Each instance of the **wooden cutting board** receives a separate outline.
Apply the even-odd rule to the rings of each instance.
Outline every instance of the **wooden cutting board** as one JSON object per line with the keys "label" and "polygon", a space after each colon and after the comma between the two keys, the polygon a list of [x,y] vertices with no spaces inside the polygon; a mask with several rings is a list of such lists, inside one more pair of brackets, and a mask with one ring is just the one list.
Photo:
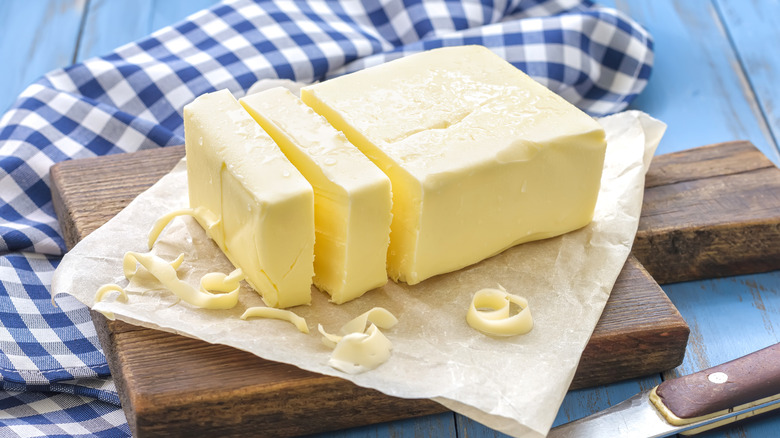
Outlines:
{"label": "wooden cutting board", "polygon": [[646,179],[646,188],[642,214],[633,248],[633,252],[658,283],[662,284],[699,279],[780,270],[780,170],[749,142],[736,141],[717,144],[655,157]]}
{"label": "wooden cutting board", "polygon": [[[359,387],[340,379],[306,372],[292,366],[266,361],[250,354],[227,347],[105,319],[101,314],[92,313],[134,436],[243,435],[259,431],[272,436],[296,435],[393,420],[444,411],[440,405],[428,400],[403,400]],[[634,251],[655,276],[671,281],[780,269],[780,172],[748,142],[732,142],[656,157],[648,175],[643,214]],[[689,331],[673,304],[633,255],[627,262],[582,357],[572,387],[585,387],[649,374],[676,367],[682,360]],[[185,154],[181,146],[135,153],[59,163],[51,169],[54,204],[69,247],[105,222],[170,169]]]}

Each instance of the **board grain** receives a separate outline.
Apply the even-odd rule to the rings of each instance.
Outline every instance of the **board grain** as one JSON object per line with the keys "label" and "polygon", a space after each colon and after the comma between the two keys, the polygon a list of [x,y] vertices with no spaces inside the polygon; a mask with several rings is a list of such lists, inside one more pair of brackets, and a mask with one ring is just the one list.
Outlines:
{"label": "board grain", "polygon": [[[221,436],[245,434],[247,430],[266,430],[273,435],[295,435],[392,420],[443,411],[439,404],[426,400],[405,400],[388,397],[337,378],[316,375],[291,366],[270,362],[231,348],[117,322],[109,322],[99,314],[93,314],[132,429],[136,436],[185,435],[195,431],[217,433]],[[761,172],[764,183],[780,172],[760,159],[764,157],[747,142],[733,142],[657,157],[649,172],[643,215],[634,251],[658,274],[663,273],[670,255],[691,256],[695,247],[700,258],[719,251],[701,251],[711,239],[696,241],[702,231],[680,232],[670,254],[662,244],[654,248],[659,238],[646,239],[644,253],[640,241],[641,231],[653,236],[671,235],[699,222],[699,230],[717,229],[718,233],[738,233],[747,212],[730,208],[728,203],[696,198],[721,196],[718,190],[689,190],[689,183],[724,178],[726,186],[741,187],[741,181],[755,171]],[[674,367],[681,362],[689,329],[658,285],[636,259],[630,257],[584,353],[572,387],[583,387],[644,375]],[[52,168],[52,185],[55,205],[67,243],[71,246],[109,219],[137,195],[164,174],[184,155],[183,147],[176,147],[61,163]],[[720,274],[727,275],[733,265],[740,269],[773,269],[765,264],[739,263],[745,240],[732,239],[732,257],[719,257]],[[704,201],[712,201],[708,208],[699,210],[699,215],[730,216],[730,227],[712,224],[694,215],[687,218],[670,214]],[[769,225],[757,228],[773,243],[772,224],[777,231],[780,217],[772,208],[765,208],[769,214],[758,221]],[[680,271],[689,276],[710,275],[701,269],[685,269],[683,262]],[[778,199],[770,197],[766,207]],[[754,234],[753,240],[766,240]],[[670,278],[681,278],[679,271]],[[207,378],[218,373],[219,379]]]}
{"label": "board grain", "polygon": [[770,271],[780,269],[780,170],[749,142],[736,141],[706,146],[690,150],[662,155],[655,158],[646,179],[646,186],[642,215],[632,251],[659,284]]}

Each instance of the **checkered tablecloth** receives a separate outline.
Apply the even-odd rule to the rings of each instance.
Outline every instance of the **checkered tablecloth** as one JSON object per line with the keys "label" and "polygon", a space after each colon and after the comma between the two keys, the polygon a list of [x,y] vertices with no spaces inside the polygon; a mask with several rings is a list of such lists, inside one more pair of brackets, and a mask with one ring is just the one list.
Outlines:
{"label": "checkered tablecloth", "polygon": [[62,160],[134,151],[184,143],[181,108],[198,95],[226,87],[239,97],[260,78],[285,78],[303,82],[320,80],[435,47],[469,44],[483,44],[592,115],[602,115],[622,110],[644,88],[652,66],[652,41],[646,31],[621,13],[585,1],[563,0],[476,1],[454,0],[381,0],[317,2],[226,1],[105,56],[50,73],[26,89],[0,121],[0,387],[0,436],[127,436],[130,432],[87,309],[70,297],[57,297],[57,307],[52,305],[49,289],[52,274],[66,249],[51,202],[48,172],[51,165]]}

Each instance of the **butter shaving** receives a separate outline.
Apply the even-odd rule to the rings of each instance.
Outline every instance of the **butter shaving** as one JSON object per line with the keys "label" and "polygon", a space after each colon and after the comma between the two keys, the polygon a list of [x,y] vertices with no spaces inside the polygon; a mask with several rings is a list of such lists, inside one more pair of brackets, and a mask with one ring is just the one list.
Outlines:
{"label": "butter shaving", "polygon": [[[480,290],[474,295],[466,317],[468,324],[475,329],[487,334],[499,336],[510,336],[528,333],[533,327],[533,321],[527,300],[519,296],[507,293],[502,286],[498,284],[498,289],[488,288]],[[510,316],[510,302],[520,307],[520,311],[514,315]]]}
{"label": "butter shaving", "polygon": [[337,335],[331,334],[326,332],[321,324],[318,324],[318,330],[322,335],[322,343],[327,347],[334,349],[338,343],[344,337]]}
{"label": "butter shaving", "polygon": [[356,374],[371,370],[386,362],[390,357],[392,348],[392,344],[373,323],[368,328],[365,333],[351,333],[341,338],[334,350],[328,363],[331,367],[349,374]]}
{"label": "butter shaving", "polygon": [[384,308],[380,307],[375,307],[358,316],[341,327],[340,332],[343,336],[352,333],[363,333],[366,329],[367,323],[374,323],[378,328],[388,329],[394,326],[398,321],[396,317],[390,312]]}
{"label": "butter shaving", "polygon": [[258,317],[282,320],[287,321],[295,325],[297,329],[303,333],[309,334],[309,330],[307,325],[305,319],[299,316],[292,311],[274,308],[257,306],[257,307],[248,308],[240,317],[243,321],[250,317]]}
{"label": "butter shaving", "polygon": [[151,249],[163,230],[175,217],[182,216],[191,216],[197,220],[210,236],[210,231],[220,222],[216,215],[205,207],[197,207],[195,208],[188,208],[171,211],[157,219],[149,233],[148,240],[148,248]]}
{"label": "butter shaving", "polygon": [[341,327],[340,332],[343,336],[336,335],[326,332],[320,323],[317,330],[322,334],[322,341],[325,346],[334,349],[328,364],[335,369],[350,374],[356,374],[374,369],[389,359],[392,349],[392,344],[378,328],[392,328],[398,321],[394,315],[382,307],[375,307],[350,321]]}
{"label": "butter shaving", "polygon": [[[240,282],[244,277],[243,271],[237,269],[227,275],[220,273],[211,273],[204,275],[201,279],[200,291],[196,289],[187,283],[179,279],[175,268],[183,259],[183,254],[170,264],[160,257],[148,253],[126,252],[123,261],[123,269],[127,279],[133,278],[137,271],[137,264],[141,265],[167,288],[185,302],[198,307],[210,309],[229,309],[237,305]],[[217,291],[222,293],[216,295],[211,291]]]}
{"label": "butter shaving", "polygon": [[[116,291],[120,293],[119,297],[116,299],[124,302],[128,302],[128,297],[126,291],[118,285],[114,284],[106,284],[99,288],[94,299],[95,304],[99,303],[107,293],[112,291]],[[113,312],[107,311],[102,311],[98,309],[94,309],[101,312],[104,316],[110,320],[115,320],[115,316]]]}

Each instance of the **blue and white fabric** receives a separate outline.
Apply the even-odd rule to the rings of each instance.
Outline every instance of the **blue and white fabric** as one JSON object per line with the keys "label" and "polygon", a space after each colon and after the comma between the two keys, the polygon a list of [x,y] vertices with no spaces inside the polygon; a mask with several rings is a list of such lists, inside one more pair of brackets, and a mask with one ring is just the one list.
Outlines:
{"label": "blue and white fabric", "polygon": [[48,293],[52,274],[66,248],[51,202],[49,168],[59,161],[183,144],[182,106],[201,94],[226,87],[239,97],[260,78],[284,78],[306,83],[324,79],[436,47],[470,44],[484,45],[590,114],[602,115],[623,110],[645,86],[652,66],[652,40],[646,31],[623,14],[586,1],[562,0],[468,1],[464,0],[266,1],[226,1],[105,56],[51,72],[27,88],[0,121],[0,359],[0,436],[128,436],[129,430],[87,309],[69,297],[57,297],[55,308]]}

